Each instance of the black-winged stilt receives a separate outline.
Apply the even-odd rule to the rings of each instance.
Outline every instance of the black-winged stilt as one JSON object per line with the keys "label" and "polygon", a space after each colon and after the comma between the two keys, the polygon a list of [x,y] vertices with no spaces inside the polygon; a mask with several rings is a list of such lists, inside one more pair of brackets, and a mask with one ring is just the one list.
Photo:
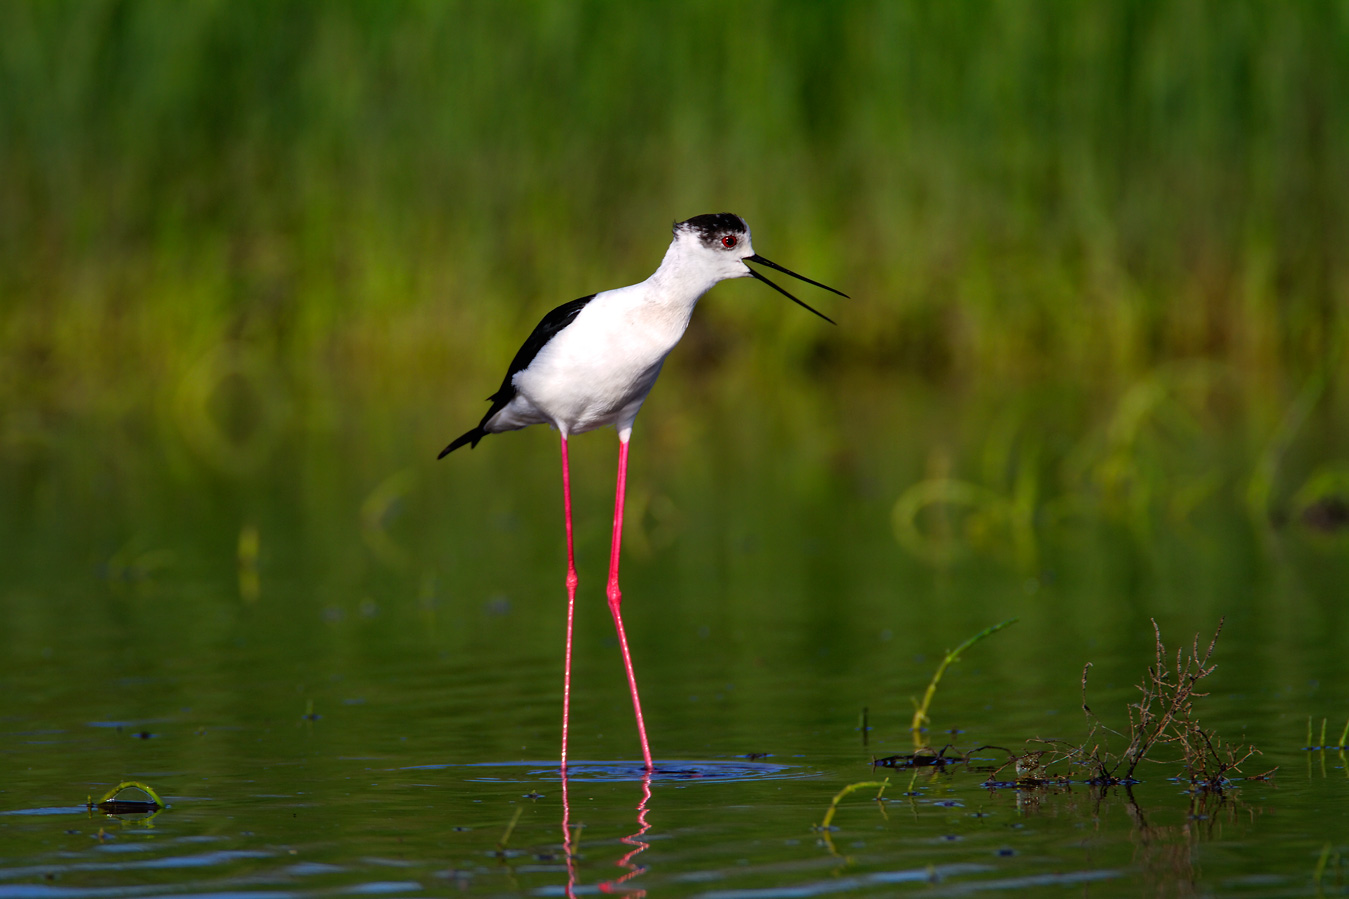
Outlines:
{"label": "black-winged stilt", "polygon": [[546,314],[515,355],[498,391],[487,398],[492,404],[480,424],[448,444],[438,459],[466,444],[474,448],[485,435],[550,423],[560,434],[568,567],[566,581],[568,600],[561,766],[566,769],[574,605],[578,580],[574,560],[567,438],[604,426],[615,426],[619,440],[618,471],[607,594],[630,689],[645,767],[650,772],[652,764],[633,667],[623,625],[618,577],[629,442],[635,417],[656,380],[665,359],[684,334],[697,301],[719,281],[754,276],[826,321],[832,321],[745,264],[753,261],[844,297],[848,295],[795,273],[754,253],[746,221],[732,213],[700,215],[673,225],[673,239],[658,269],[644,282],[572,300]]}

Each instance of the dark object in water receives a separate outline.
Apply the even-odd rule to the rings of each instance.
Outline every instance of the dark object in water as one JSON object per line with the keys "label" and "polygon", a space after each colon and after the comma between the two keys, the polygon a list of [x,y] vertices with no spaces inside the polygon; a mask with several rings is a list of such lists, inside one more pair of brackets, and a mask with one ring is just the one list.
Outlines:
{"label": "dark object in water", "polygon": [[1324,533],[1333,533],[1349,527],[1349,501],[1340,496],[1325,496],[1303,508],[1301,516],[1304,523],[1314,530]]}
{"label": "dark object in water", "polygon": [[146,814],[154,812],[162,808],[159,804],[153,801],[121,800],[114,799],[98,803],[95,807],[101,812],[111,815],[123,815]]}
{"label": "dark object in water", "polygon": [[1003,748],[989,745],[981,746],[959,755],[947,755],[948,750],[956,749],[953,745],[949,744],[935,753],[930,749],[923,749],[913,753],[900,754],[882,758],[873,758],[873,767],[882,767],[902,769],[929,768],[944,769],[947,765],[958,764],[969,764],[972,754],[985,749],[1001,749],[1006,752]]}
{"label": "dark object in water", "polygon": [[[87,807],[111,815],[153,814],[167,807],[155,790],[147,784],[135,781],[123,781],[105,793],[99,801],[95,802],[91,798]],[[136,789],[149,798],[143,800],[127,800],[116,798],[126,789]]]}

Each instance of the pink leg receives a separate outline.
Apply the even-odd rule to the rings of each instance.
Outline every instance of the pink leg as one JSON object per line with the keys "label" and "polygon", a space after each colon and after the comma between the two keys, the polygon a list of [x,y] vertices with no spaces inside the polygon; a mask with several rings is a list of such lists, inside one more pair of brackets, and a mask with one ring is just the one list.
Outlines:
{"label": "pink leg", "polygon": [[564,434],[561,438],[561,451],[564,498],[564,508],[568,566],[566,581],[568,597],[563,695],[563,708],[561,750],[561,767],[564,773],[564,792],[567,762],[570,687],[575,599],[579,579],[575,568],[567,438]]}
{"label": "pink leg", "polygon": [[629,441],[627,436],[620,435],[620,444],[610,568],[607,589],[608,602],[615,624],[622,656],[630,688],[645,767],[650,772],[653,768],[633,667],[621,615],[621,594],[618,580]]}

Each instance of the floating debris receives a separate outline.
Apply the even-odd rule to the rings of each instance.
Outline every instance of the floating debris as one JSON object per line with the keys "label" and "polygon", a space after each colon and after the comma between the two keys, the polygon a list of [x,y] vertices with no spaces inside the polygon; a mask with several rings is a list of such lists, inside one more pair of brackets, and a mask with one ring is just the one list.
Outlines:
{"label": "floating debris", "polygon": [[[128,815],[153,813],[167,807],[153,788],[141,782],[127,781],[119,784],[104,794],[98,802],[89,801],[88,808],[96,808],[107,815]],[[145,794],[149,800],[133,800],[116,798],[125,789],[136,789]]]}

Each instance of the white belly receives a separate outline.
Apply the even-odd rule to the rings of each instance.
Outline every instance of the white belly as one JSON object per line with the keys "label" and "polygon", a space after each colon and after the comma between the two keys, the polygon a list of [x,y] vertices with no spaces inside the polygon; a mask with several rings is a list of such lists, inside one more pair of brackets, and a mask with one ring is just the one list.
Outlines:
{"label": "white belly", "polygon": [[658,376],[665,359],[684,333],[688,318],[653,315],[650,307],[634,300],[627,289],[600,294],[567,327],[542,348],[528,367],[516,375],[513,382],[518,394],[493,423],[506,429],[544,422],[552,424],[568,435],[607,426],[628,429]]}

